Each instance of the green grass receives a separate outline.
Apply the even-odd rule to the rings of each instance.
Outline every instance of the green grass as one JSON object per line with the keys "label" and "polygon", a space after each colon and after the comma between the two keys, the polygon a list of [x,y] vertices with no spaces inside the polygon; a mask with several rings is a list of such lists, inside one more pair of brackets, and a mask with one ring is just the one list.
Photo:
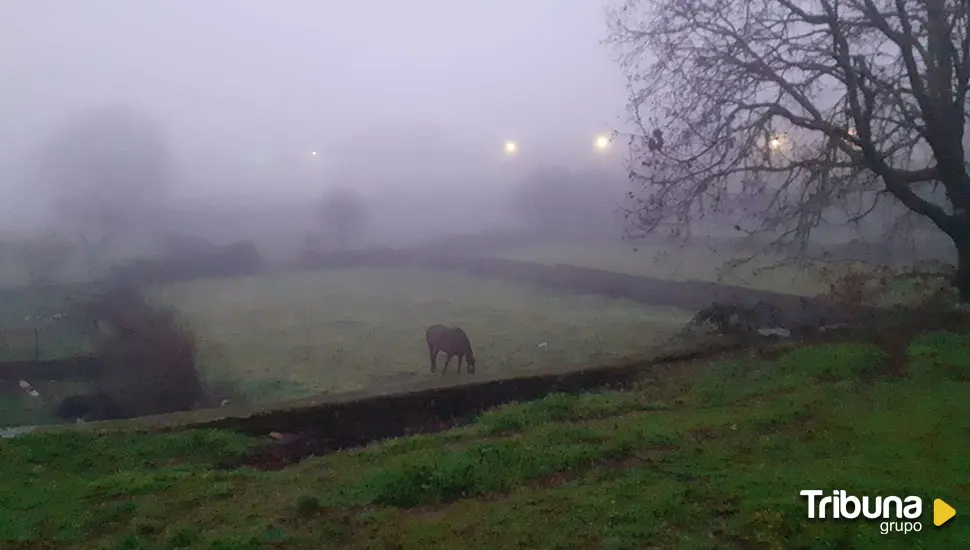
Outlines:
{"label": "green grass", "polygon": [[456,324],[464,328],[472,341],[478,363],[477,376],[512,375],[536,369],[557,369],[606,362],[649,351],[674,333],[690,318],[691,312],[667,308],[647,308],[632,302],[550,292],[535,286],[419,269],[345,269],[188,283],[159,289],[160,297],[178,308],[199,337],[201,366],[214,375],[237,378],[260,389],[246,396],[258,402],[301,397],[325,391],[341,392],[405,383],[427,378],[429,369],[424,329],[433,323]]}
{"label": "green grass", "polygon": [[[519,548],[874,548],[963,548],[970,542],[970,524],[960,515],[967,506],[970,411],[965,405],[970,382],[951,378],[951,370],[965,368],[966,335],[936,333],[915,340],[909,349],[909,376],[889,375],[890,357],[864,342],[797,348],[772,362],[748,355],[696,369],[660,373],[629,392],[605,391],[574,396],[555,394],[534,402],[507,405],[482,414],[474,423],[447,432],[398,439],[306,461],[279,472],[227,471],[214,467],[243,453],[255,440],[213,431],[160,435],[71,433],[30,435],[0,442],[0,540],[60,540],[63,548]],[[921,533],[881,535],[879,522],[862,520],[808,521],[801,489],[843,489],[853,495],[919,495],[924,503]],[[957,509],[957,517],[941,528],[932,527],[932,499],[941,497]]]}

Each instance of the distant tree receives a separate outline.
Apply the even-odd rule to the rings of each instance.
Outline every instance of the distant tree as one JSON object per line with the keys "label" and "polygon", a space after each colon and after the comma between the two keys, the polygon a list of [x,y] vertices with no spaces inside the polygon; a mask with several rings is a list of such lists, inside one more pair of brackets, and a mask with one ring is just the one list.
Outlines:
{"label": "distant tree", "polygon": [[134,228],[167,196],[173,176],[173,161],[164,131],[158,124],[135,111],[124,107],[105,107],[88,111],[64,123],[37,151],[33,159],[32,182],[35,187],[48,193],[52,212],[59,224],[77,235],[82,243],[89,269],[93,269],[101,263],[109,247],[125,232]]}
{"label": "distant tree", "polygon": [[632,226],[646,233],[662,227],[684,228],[692,220],[723,209],[735,197],[747,230],[770,235],[772,245],[798,244],[804,249],[810,235],[835,214],[852,224],[865,220],[881,200],[895,201],[929,221],[952,240],[958,257],[955,281],[963,302],[970,302],[970,166],[967,162],[967,128],[970,85],[970,4],[965,0],[755,0],[626,0],[610,15],[611,37],[631,84],[631,116],[640,129],[631,142],[631,177],[638,184],[630,214]]}
{"label": "distant tree", "polygon": [[323,194],[318,201],[315,211],[315,217],[318,223],[333,233],[336,237],[341,249],[345,250],[350,242],[358,238],[366,225],[367,221],[367,209],[362,197],[352,189],[341,187],[332,190]]}
{"label": "distant tree", "polygon": [[76,248],[75,241],[55,232],[47,232],[30,236],[21,245],[19,251],[21,260],[27,273],[30,284],[48,284],[53,282],[61,275],[72,258]]}

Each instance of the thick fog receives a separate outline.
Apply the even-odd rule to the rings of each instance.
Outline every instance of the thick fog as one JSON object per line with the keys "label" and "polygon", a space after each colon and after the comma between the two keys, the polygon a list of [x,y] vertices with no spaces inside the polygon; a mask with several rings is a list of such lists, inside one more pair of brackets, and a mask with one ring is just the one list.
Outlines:
{"label": "thick fog", "polygon": [[[49,212],[44,189],[28,174],[37,165],[36,150],[70,120],[99,107],[125,107],[153,120],[164,130],[174,167],[167,195],[185,210],[212,208],[286,212],[335,187],[352,187],[374,205],[372,229],[415,220],[466,231],[481,226],[510,223],[509,193],[535,170],[546,166],[601,170],[622,175],[622,147],[596,152],[593,140],[622,125],[626,94],[623,76],[600,41],[606,33],[602,3],[588,0],[499,0],[465,3],[436,0],[354,3],[228,1],[133,3],[105,0],[74,3],[3,2],[0,8],[0,74],[4,75],[0,116],[0,171],[6,225],[44,225]],[[311,212],[283,216],[291,224],[310,223]],[[515,156],[502,150],[507,139],[518,143]]]}

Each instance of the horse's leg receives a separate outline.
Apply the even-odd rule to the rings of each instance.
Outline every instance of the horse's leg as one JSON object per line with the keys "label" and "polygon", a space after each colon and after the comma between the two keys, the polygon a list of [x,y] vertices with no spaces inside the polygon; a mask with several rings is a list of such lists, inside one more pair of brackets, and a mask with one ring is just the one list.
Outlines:
{"label": "horse's leg", "polygon": [[429,348],[430,362],[431,373],[435,373],[437,369],[436,368],[436,363],[437,351],[435,350],[433,345],[429,344]]}
{"label": "horse's leg", "polygon": [[464,359],[464,355],[458,355],[457,373],[460,374],[462,369],[462,364]]}
{"label": "horse's leg", "polygon": [[446,362],[442,370],[443,375],[446,371],[453,357],[453,355],[449,353],[447,356]]}

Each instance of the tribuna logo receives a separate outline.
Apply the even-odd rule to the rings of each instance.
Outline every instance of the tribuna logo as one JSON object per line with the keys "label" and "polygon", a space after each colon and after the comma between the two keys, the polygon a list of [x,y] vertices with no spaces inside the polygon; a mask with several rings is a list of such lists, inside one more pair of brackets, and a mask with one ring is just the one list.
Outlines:
{"label": "tribuna logo", "polygon": [[870,519],[918,519],[922,514],[922,498],[915,496],[909,496],[902,498],[895,496],[882,497],[878,496],[874,497],[865,496],[861,497],[851,496],[842,490],[833,490],[831,495],[815,501],[825,493],[821,490],[801,490],[800,495],[808,498],[808,519],[840,518],[855,519],[861,516]]}
{"label": "tribuna logo", "polygon": [[[892,519],[905,520],[918,520],[922,514],[922,498],[915,496],[900,497],[896,496],[859,497],[848,495],[844,490],[833,490],[830,496],[823,496],[825,492],[821,490],[801,490],[800,495],[808,498],[808,519],[856,519],[862,517],[873,520],[888,520]],[[901,531],[905,532],[921,530],[921,523],[910,521],[901,522],[898,529],[884,521],[882,531]]]}

